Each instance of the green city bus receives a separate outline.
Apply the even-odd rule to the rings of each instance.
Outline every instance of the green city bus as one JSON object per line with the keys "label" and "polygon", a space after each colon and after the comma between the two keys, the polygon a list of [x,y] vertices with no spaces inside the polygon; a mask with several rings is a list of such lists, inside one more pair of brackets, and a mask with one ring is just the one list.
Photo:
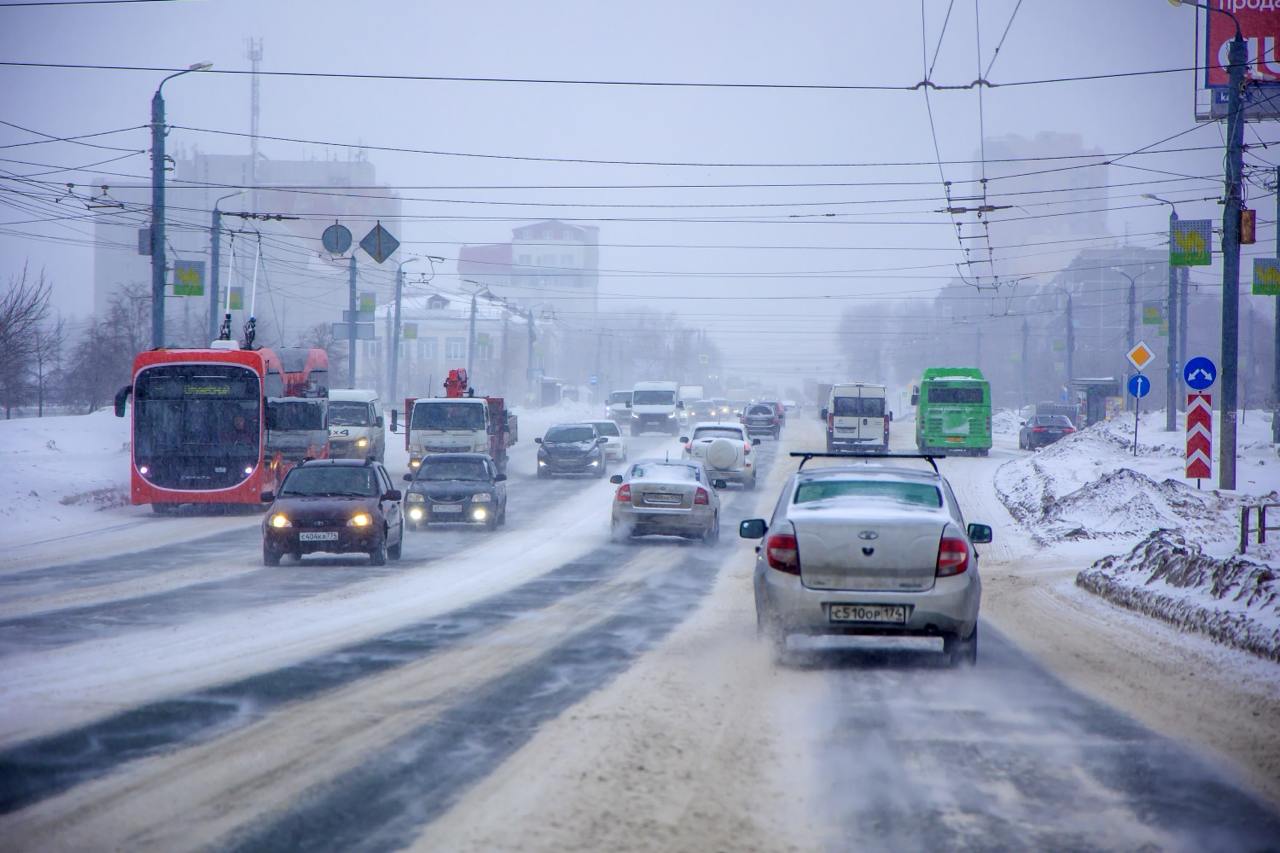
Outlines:
{"label": "green city bus", "polygon": [[913,388],[912,404],[916,406],[916,443],[921,452],[943,455],[950,454],[987,455],[992,445],[991,426],[991,401],[989,385],[978,368],[944,368],[926,368],[918,386]]}

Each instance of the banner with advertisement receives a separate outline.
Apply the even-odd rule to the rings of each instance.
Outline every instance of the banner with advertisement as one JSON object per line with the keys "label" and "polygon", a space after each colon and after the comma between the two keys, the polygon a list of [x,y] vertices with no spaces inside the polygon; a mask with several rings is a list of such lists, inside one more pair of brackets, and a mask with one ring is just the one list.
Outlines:
{"label": "banner with advertisement", "polygon": [[1207,219],[1194,220],[1180,219],[1170,223],[1170,257],[1169,264],[1174,266],[1211,265],[1212,221]]}
{"label": "banner with advertisement", "polygon": [[192,261],[176,260],[173,264],[173,296],[204,296],[204,261]]}
{"label": "banner with advertisement", "polygon": [[[1276,50],[1280,42],[1280,5],[1274,0],[1205,0],[1206,4],[1217,10],[1230,13],[1238,23],[1247,47],[1248,61],[1245,72],[1247,85],[1243,93],[1246,119],[1280,119],[1280,53]],[[1204,15],[1204,86],[1211,91],[1211,117],[1217,119],[1225,117],[1227,104],[1229,46],[1236,32],[1232,17],[1208,10]]]}

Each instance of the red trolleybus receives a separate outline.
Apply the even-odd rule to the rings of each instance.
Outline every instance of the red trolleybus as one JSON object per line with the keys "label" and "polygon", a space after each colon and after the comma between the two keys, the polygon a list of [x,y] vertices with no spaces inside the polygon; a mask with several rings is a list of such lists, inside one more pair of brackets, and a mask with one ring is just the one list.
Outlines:
{"label": "red trolleybus", "polygon": [[157,513],[167,512],[182,504],[259,504],[262,491],[275,490],[285,470],[264,456],[266,398],[285,396],[284,367],[276,353],[268,349],[238,349],[238,343],[218,341],[227,348],[193,349],[159,349],[140,353],[134,360],[132,384],[121,389],[116,398],[116,415],[124,417],[127,398],[132,394],[134,403],[131,436],[131,498],[133,505],[150,504]]}

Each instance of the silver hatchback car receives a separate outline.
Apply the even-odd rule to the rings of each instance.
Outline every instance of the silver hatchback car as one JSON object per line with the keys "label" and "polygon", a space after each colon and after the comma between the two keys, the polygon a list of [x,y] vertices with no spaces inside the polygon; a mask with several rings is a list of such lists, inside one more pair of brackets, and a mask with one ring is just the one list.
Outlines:
{"label": "silver hatchback car", "polygon": [[805,470],[800,470],[787,481],[771,519],[747,519],[739,525],[742,538],[765,540],[757,549],[754,584],[758,628],[780,655],[790,634],[825,635],[891,635],[941,637],[952,664],[976,662],[981,584],[974,545],[991,541],[991,527],[981,524],[966,524],[951,487],[941,474],[882,464],[861,464]]}
{"label": "silver hatchback car", "polygon": [[615,542],[627,542],[632,536],[658,534],[697,538],[709,546],[718,541],[720,529],[720,499],[717,490],[726,486],[723,480],[713,480],[700,460],[667,461],[654,459],[639,461],[631,465],[624,475],[611,476],[611,482],[618,486],[612,502],[611,517],[611,539]]}

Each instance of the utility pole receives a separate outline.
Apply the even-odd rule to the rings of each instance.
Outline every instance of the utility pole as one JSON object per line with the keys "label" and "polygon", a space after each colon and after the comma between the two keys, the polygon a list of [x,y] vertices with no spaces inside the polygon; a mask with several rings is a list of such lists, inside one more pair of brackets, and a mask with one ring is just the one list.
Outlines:
{"label": "utility pole", "polygon": [[1227,121],[1226,195],[1223,218],[1223,269],[1221,341],[1221,434],[1219,468],[1219,489],[1230,490],[1236,489],[1236,428],[1239,306],[1240,222],[1244,117],[1242,100],[1248,51],[1237,22],[1236,34],[1229,48],[1229,95]]}
{"label": "utility pole", "polygon": [[220,238],[222,213],[215,202],[212,214],[211,231],[210,298],[209,303],[208,340],[212,342],[218,338],[219,315],[218,308],[220,265]]}
{"label": "utility pole", "polygon": [[531,403],[536,402],[537,398],[533,387],[534,365],[534,349],[536,332],[534,323],[533,308],[529,307],[526,314],[527,328],[527,358],[526,383]]}
{"label": "utility pole", "polygon": [[[1169,263],[1168,268],[1168,279],[1166,321],[1168,334],[1166,358],[1167,362],[1166,381],[1166,432],[1174,432],[1176,428],[1176,419],[1178,388],[1178,373],[1182,363],[1178,357],[1178,342],[1185,333],[1185,329],[1178,324],[1178,303],[1177,299],[1178,281],[1177,267]],[[1171,210],[1169,230],[1171,250],[1177,213],[1176,208]]]}
{"label": "utility pole", "polygon": [[[1280,444],[1280,296],[1273,297],[1274,309],[1273,343],[1274,347],[1273,362],[1272,417],[1272,442]],[[1276,171],[1277,203],[1277,221],[1280,222],[1280,166]],[[1277,227],[1276,244],[1277,257],[1280,257],[1280,227]]]}
{"label": "utility pole", "polygon": [[349,259],[349,294],[348,353],[348,388],[357,388],[356,378],[357,308],[357,270],[355,253],[353,252]]}
{"label": "utility pole", "polygon": [[150,238],[152,273],[152,347],[157,348],[164,346],[166,257],[165,228],[165,109],[162,91],[164,83],[175,77],[195,71],[211,69],[212,63],[194,63],[186,69],[163,78],[155,91],[151,103],[151,138],[152,202]]}
{"label": "utility pole", "polygon": [[1023,316],[1021,332],[1022,336],[1021,341],[1021,395],[1024,403],[1028,402],[1029,396],[1028,352],[1029,334],[1029,324],[1027,318]]}
{"label": "utility pole", "polygon": [[[1179,315],[1178,324],[1180,331],[1178,339],[1178,362],[1179,366],[1186,365],[1189,334],[1188,318],[1189,314],[1189,267],[1179,267]],[[1179,393],[1178,400],[1181,409],[1185,410],[1185,396]]]}
{"label": "utility pole", "polygon": [[1069,290],[1067,294],[1066,319],[1067,323],[1066,362],[1067,382],[1069,390],[1074,377],[1074,359],[1075,341],[1073,311],[1073,297]]}
{"label": "utility pole", "polygon": [[388,337],[390,342],[389,361],[389,385],[388,396],[391,401],[397,399],[397,392],[400,332],[401,328],[401,312],[403,285],[404,279],[403,268],[404,262],[400,262],[397,268],[395,283],[394,317],[393,324]]}
{"label": "utility pole", "polygon": [[476,323],[477,301],[476,294],[473,292],[471,296],[470,315],[467,356],[467,373],[469,382],[472,381],[473,374],[474,354],[476,335]]}

